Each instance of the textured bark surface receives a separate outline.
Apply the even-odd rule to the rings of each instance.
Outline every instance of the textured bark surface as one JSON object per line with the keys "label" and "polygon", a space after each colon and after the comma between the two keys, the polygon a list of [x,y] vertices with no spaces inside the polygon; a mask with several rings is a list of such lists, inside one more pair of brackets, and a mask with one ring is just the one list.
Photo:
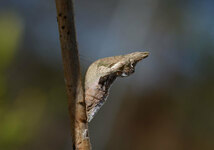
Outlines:
{"label": "textured bark surface", "polygon": [[86,110],[84,96],[83,88],[81,79],[79,59],[77,43],[76,38],[74,15],[73,4],[71,0],[55,0],[56,4],[57,12],[57,18],[60,37],[61,48],[63,61],[65,81],[68,98],[69,111],[71,123],[71,130],[73,146],[73,149],[82,150],[91,150],[89,135],[88,137],[88,125],[86,115]]}
{"label": "textured bark surface", "polygon": [[136,53],[131,53],[126,55],[116,56],[100,59],[91,64],[88,69],[85,78],[85,99],[87,115],[87,121],[90,122],[106,100],[110,86],[117,77],[123,77],[128,76],[134,72],[135,67],[137,63],[138,62],[144,58],[145,58],[150,54],[147,52],[134,52]]}

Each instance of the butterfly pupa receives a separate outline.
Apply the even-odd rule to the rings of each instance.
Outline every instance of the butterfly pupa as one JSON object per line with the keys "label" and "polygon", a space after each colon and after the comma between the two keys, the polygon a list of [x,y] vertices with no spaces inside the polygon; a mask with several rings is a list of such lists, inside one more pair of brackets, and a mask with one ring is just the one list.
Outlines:
{"label": "butterfly pupa", "polygon": [[136,52],[125,55],[115,56],[111,57],[103,58],[96,61],[90,65],[86,73],[85,80],[85,99],[86,109],[87,121],[90,122],[101,107],[102,107],[106,100],[109,92],[110,87],[114,81],[117,77],[124,77],[128,76],[133,73],[134,73],[136,64],[141,60],[147,57],[150,54],[147,52]]}

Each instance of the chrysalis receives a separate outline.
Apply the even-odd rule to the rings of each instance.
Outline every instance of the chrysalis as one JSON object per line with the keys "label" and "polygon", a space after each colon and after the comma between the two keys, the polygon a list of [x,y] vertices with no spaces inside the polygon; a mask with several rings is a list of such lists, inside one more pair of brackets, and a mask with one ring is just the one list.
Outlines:
{"label": "chrysalis", "polygon": [[134,73],[135,66],[138,62],[144,58],[145,58],[150,54],[147,52],[136,52],[125,55],[117,56],[116,56],[100,59],[91,64],[88,69],[86,73],[85,82],[85,95],[86,111],[88,123],[92,120],[94,116],[105,102],[107,98],[109,89],[114,80],[118,77],[123,77],[128,76],[133,73]]}

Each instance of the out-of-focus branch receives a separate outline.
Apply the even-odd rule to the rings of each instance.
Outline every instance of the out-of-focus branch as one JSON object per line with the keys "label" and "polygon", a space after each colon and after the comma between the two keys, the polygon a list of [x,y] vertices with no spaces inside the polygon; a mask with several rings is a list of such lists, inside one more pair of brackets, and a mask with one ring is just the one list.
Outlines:
{"label": "out-of-focus branch", "polygon": [[77,43],[76,39],[76,35],[74,15],[73,4],[72,0],[55,0],[56,4],[58,25],[60,37],[61,49],[63,61],[64,70],[64,74],[66,87],[68,98],[69,111],[71,122],[71,130],[73,146],[73,149],[84,150],[91,150],[90,144],[90,140],[88,134],[88,126],[86,114],[86,110],[84,96],[83,88],[81,79],[79,59]]}

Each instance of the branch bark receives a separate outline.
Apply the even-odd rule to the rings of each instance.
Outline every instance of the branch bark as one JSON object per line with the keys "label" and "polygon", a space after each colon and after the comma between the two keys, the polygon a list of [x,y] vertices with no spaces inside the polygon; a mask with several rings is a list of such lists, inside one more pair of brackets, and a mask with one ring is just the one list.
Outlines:
{"label": "branch bark", "polygon": [[57,16],[58,26],[60,36],[61,50],[63,60],[64,72],[65,81],[68,98],[68,104],[69,112],[71,123],[71,133],[72,137],[73,149],[84,150],[91,150],[90,140],[88,134],[88,126],[86,114],[86,109],[84,97],[84,93],[81,78],[79,59],[77,43],[76,36],[75,24],[74,15],[73,4],[72,0],[55,0],[57,12]]}

